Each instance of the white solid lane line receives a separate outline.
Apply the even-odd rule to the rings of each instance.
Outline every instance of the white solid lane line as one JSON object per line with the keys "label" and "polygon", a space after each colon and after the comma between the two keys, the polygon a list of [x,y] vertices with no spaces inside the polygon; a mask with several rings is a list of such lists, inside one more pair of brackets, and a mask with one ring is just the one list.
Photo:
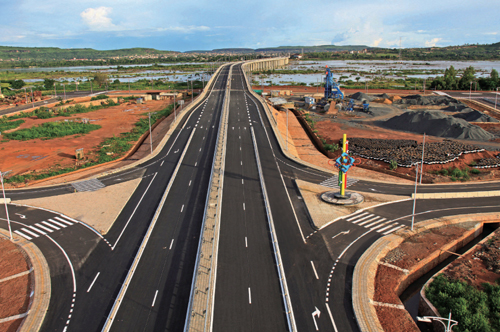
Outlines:
{"label": "white solid lane line", "polygon": [[180,213],[181,212],[183,212],[184,206],[185,205],[182,205]]}
{"label": "white solid lane line", "polygon": [[245,210],[245,203],[243,203],[243,210]]}
{"label": "white solid lane line", "polygon": [[154,298],[152,304],[152,306],[153,308],[157,297],[158,291],[159,290],[156,290]]}
{"label": "white solid lane line", "polygon": [[249,298],[249,304],[253,303],[251,301],[251,290],[249,286],[248,290]]}
{"label": "white solid lane line", "polygon": [[245,237],[245,247],[248,247],[247,237]]}
{"label": "white solid lane line", "polygon": [[316,279],[319,279],[319,277],[315,268],[313,261],[311,261],[312,268],[316,277]]}
{"label": "white solid lane line", "polygon": [[160,168],[164,163],[164,159],[160,165]]}
{"label": "white solid lane line", "polygon": [[191,186],[192,181],[191,179],[188,186]]}
{"label": "white solid lane line", "polygon": [[244,184],[244,179],[242,179],[242,184]]}
{"label": "white solid lane line", "polygon": [[90,291],[94,284],[100,274],[100,272],[98,272],[93,281],[89,287],[87,291],[87,293]]}
{"label": "white solid lane line", "polygon": [[169,247],[169,250],[171,250],[174,242],[174,240],[173,238]]}

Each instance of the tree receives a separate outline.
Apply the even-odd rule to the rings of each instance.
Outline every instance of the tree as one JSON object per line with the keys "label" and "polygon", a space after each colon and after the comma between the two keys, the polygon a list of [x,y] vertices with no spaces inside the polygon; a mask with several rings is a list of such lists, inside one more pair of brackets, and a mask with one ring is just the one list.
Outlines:
{"label": "tree", "polygon": [[457,78],[457,73],[454,67],[450,66],[451,67],[445,70],[444,79],[444,89],[450,90],[454,90],[458,89]]}
{"label": "tree", "polygon": [[54,88],[54,86],[55,80],[46,78],[44,80],[44,87],[46,90],[50,90]]}
{"label": "tree", "polygon": [[96,82],[99,86],[100,87],[108,81],[108,75],[104,73],[96,73],[93,78],[94,82]]}
{"label": "tree", "polygon": [[473,82],[475,79],[475,69],[471,66],[470,66],[465,69],[463,74],[459,82],[459,88],[463,90],[468,90],[470,87],[470,82]]}
{"label": "tree", "polygon": [[15,80],[11,82],[11,87],[14,89],[20,89],[25,86],[25,82],[22,80]]}

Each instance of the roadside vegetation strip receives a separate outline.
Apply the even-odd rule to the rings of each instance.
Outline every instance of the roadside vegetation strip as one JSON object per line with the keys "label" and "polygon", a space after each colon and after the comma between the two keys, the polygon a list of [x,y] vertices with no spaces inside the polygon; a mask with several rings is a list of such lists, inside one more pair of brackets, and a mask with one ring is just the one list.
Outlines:
{"label": "roadside vegetation strip", "polygon": [[500,285],[494,285],[487,283],[482,284],[483,290],[479,290],[463,281],[450,279],[447,278],[442,275],[438,275],[428,287],[425,292],[427,299],[431,301],[442,317],[446,317],[451,310],[453,319],[459,321],[459,325],[453,329],[457,331],[475,331],[479,332],[500,331]]}
{"label": "roadside vegetation strip", "polygon": [[5,131],[8,130],[14,129],[18,127],[25,122],[24,120],[8,121],[8,119],[2,118],[0,118],[0,133]]}
{"label": "roadside vegetation strip", "polygon": [[19,130],[9,133],[4,134],[5,137],[10,139],[23,141],[35,139],[49,139],[79,134],[86,134],[94,130],[100,129],[101,125],[90,124],[79,122],[47,122],[37,126]]}

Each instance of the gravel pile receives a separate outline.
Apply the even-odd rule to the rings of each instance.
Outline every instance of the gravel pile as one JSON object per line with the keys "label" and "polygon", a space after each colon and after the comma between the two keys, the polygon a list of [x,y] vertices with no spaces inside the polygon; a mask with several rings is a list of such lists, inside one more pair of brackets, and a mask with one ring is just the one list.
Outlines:
{"label": "gravel pile", "polygon": [[466,120],[443,114],[439,111],[423,110],[425,111],[409,111],[385,121],[384,126],[390,129],[396,130],[407,131],[421,134],[425,133],[432,136],[487,141],[495,138],[494,135],[475,125],[470,124]]}
{"label": "gravel pile", "polygon": [[350,98],[360,101],[367,100],[365,101],[369,101],[369,102],[374,100],[378,98],[374,96],[372,96],[361,92],[357,92],[352,95],[351,96]]}
{"label": "gravel pile", "polygon": [[[392,140],[361,138],[349,138],[349,149],[352,154],[365,158],[383,161],[388,163],[392,160],[396,160],[398,166],[406,167],[410,167],[416,163],[421,162],[422,154],[422,145],[413,140]],[[472,145],[457,142],[449,140],[444,140],[443,142],[431,143],[425,143],[424,164],[444,164],[458,159],[462,154],[480,152],[485,150]]]}
{"label": "gravel pile", "polygon": [[484,158],[479,160],[474,168],[491,168],[500,167],[500,154],[499,154],[495,157],[497,158]]}
{"label": "gravel pile", "polygon": [[499,122],[498,120],[494,118],[479,111],[468,108],[470,109],[466,110],[465,109],[460,113],[454,114],[453,117],[463,119],[469,122]]}
{"label": "gravel pile", "polygon": [[430,95],[432,96],[412,95],[402,97],[402,98],[393,102],[394,104],[411,105],[422,105],[445,106],[449,105],[453,106],[458,104],[462,104],[456,100],[450,97],[446,96]]}

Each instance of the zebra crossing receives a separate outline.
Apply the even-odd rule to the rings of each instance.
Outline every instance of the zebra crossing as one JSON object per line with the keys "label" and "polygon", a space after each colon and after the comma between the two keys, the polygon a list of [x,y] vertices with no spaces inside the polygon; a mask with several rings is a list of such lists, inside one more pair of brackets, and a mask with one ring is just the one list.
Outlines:
{"label": "zebra crossing", "polygon": [[[320,185],[336,189],[340,189],[339,185],[338,184],[338,179],[339,179],[338,175],[335,175],[330,178],[319,183]],[[353,185],[357,182],[359,181],[359,179],[348,177],[347,179],[347,183],[346,187],[349,187]]]}
{"label": "zebra crossing", "polygon": [[74,183],[70,184],[79,192],[92,191],[96,191],[100,189],[105,187],[105,186],[100,180],[96,179],[89,179],[91,180],[87,180]]}
{"label": "zebra crossing", "polygon": [[28,240],[32,240],[33,238],[37,238],[42,235],[46,235],[54,232],[68,227],[78,222],[67,217],[61,216],[55,216],[57,217],[50,218],[44,221],[41,221],[32,225],[26,225],[18,230],[14,230],[14,234],[15,233],[23,237]]}
{"label": "zebra crossing", "polygon": [[396,231],[406,226],[393,221],[383,217],[364,211],[359,212],[359,211],[349,216],[346,220],[351,223],[366,228],[373,230],[383,235],[387,235]]}

